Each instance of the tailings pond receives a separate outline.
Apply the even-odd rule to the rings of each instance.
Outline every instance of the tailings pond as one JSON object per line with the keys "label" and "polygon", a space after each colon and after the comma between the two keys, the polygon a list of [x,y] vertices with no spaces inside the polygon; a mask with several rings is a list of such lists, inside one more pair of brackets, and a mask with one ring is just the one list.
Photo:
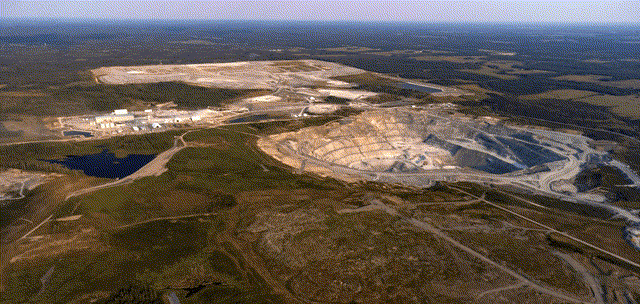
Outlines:
{"label": "tailings pond", "polygon": [[89,137],[93,137],[92,133],[88,132],[71,130],[72,131],[63,131],[63,136],[78,136]]}
{"label": "tailings pond", "polygon": [[106,149],[101,152],[94,154],[81,156],[69,155],[66,158],[57,160],[43,160],[51,163],[55,163],[63,165],[69,169],[74,170],[82,170],[86,175],[105,178],[123,178],[133,173],[155,158],[156,155],[130,154],[125,157],[121,158],[116,157],[115,154]]}

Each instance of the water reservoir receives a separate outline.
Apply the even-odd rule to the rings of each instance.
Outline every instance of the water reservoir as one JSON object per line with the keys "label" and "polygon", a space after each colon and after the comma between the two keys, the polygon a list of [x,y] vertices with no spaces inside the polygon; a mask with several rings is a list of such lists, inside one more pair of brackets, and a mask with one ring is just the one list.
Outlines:
{"label": "water reservoir", "polygon": [[266,114],[258,114],[254,115],[246,116],[231,120],[229,123],[239,123],[254,122],[258,122],[264,120],[270,119],[270,117]]}
{"label": "water reservoir", "polygon": [[145,165],[155,157],[154,153],[149,155],[139,154],[130,154],[125,157],[121,158],[116,157],[115,154],[106,149],[101,152],[94,154],[81,156],[69,155],[63,159],[43,160],[51,163],[55,163],[63,165],[69,169],[76,170],[82,170],[86,175],[105,178],[123,178],[133,173]]}
{"label": "water reservoir", "polygon": [[73,130],[71,131],[63,131],[63,136],[78,136],[89,137],[93,137],[93,136],[90,132],[78,131]]}

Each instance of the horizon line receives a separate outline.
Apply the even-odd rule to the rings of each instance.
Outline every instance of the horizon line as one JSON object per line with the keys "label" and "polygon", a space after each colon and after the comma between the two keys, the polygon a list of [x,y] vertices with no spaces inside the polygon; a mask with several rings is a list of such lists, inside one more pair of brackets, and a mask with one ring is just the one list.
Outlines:
{"label": "horizon line", "polygon": [[496,21],[486,20],[470,21],[458,20],[454,21],[448,20],[391,20],[359,19],[172,19],[150,18],[96,18],[48,17],[0,17],[0,20],[15,21],[75,21],[79,22],[86,21],[117,21],[152,22],[270,22],[293,23],[316,23],[320,22],[327,23],[366,23],[399,24],[494,24],[517,25],[532,25],[536,24],[549,25],[640,25],[640,20],[636,22],[630,21],[622,21],[618,22],[606,21],[581,21],[577,22],[569,21]]}

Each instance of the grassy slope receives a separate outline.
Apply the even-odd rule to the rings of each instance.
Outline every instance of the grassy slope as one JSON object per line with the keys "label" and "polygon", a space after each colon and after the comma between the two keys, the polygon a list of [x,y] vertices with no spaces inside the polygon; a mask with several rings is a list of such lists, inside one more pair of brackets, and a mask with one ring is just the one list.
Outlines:
{"label": "grassy slope", "polygon": [[[57,212],[59,216],[67,215],[75,204],[80,204],[76,212],[84,214],[98,227],[102,228],[101,241],[109,245],[109,250],[102,252],[78,252],[65,255],[65,259],[56,261],[46,258],[12,264],[7,278],[8,292],[1,294],[0,303],[13,303],[28,299],[45,299],[49,302],[62,303],[94,291],[111,292],[132,282],[151,285],[160,290],[186,277],[193,277],[195,287],[198,279],[207,284],[216,283],[208,291],[199,295],[200,301],[209,302],[219,298],[227,301],[254,302],[258,299],[265,299],[271,302],[278,302],[276,296],[270,295],[270,290],[254,275],[250,275],[241,282],[236,273],[215,263],[215,259],[224,259],[226,255],[240,255],[226,249],[226,253],[220,254],[218,245],[210,243],[210,238],[219,228],[224,215],[199,217],[175,221],[157,221],[124,229],[113,229],[116,225],[128,224],[159,216],[172,216],[225,210],[226,206],[211,206],[211,199],[222,193],[236,194],[242,191],[262,189],[292,189],[312,187],[338,187],[339,183],[314,179],[307,176],[294,175],[283,169],[269,164],[266,156],[246,147],[253,137],[234,131],[251,132],[247,127],[230,127],[236,131],[208,130],[192,133],[188,139],[204,141],[222,136],[229,144],[227,149],[205,148],[187,148],[175,156],[168,164],[170,171],[158,177],[148,177],[127,185],[98,191],[69,201],[66,207]],[[168,205],[161,205],[160,201],[175,190],[204,196],[201,202],[182,201],[181,205],[191,205],[188,209],[177,210]],[[49,283],[48,292],[36,295],[40,287],[40,278],[52,265],[56,265],[56,270]],[[205,267],[190,274],[187,266],[195,264]],[[265,163],[270,171],[264,171],[257,163]]]}

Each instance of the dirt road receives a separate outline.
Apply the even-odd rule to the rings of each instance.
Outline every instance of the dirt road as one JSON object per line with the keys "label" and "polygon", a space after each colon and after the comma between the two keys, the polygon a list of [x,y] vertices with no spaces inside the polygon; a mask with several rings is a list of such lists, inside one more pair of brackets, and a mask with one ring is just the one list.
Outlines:
{"label": "dirt road", "polygon": [[511,210],[486,200],[484,196],[480,197],[474,195],[468,192],[456,187],[449,187],[451,188],[460,191],[460,192],[475,198],[496,208],[511,214],[515,216],[537,225],[552,232],[559,234],[574,241],[606,254],[610,256],[620,260],[632,266],[640,268],[639,264],[630,260],[608,251],[563,232],[529,218]]}
{"label": "dirt road", "polygon": [[[584,303],[584,301],[576,299],[551,289],[543,287],[511,269],[496,262],[490,259],[478,252],[454,239],[444,232],[430,224],[412,217],[402,216],[403,220],[422,230],[427,231],[445,240],[459,249],[484,262],[505,272],[520,281],[523,286],[527,286],[539,292],[573,303]],[[380,209],[385,211],[390,215],[395,216],[399,215],[395,209],[387,206],[379,200],[374,200],[372,203],[373,207],[367,208],[363,207],[351,210],[351,212],[355,212],[366,211],[374,209]],[[482,201],[483,199],[477,197],[475,198]],[[341,213],[349,212],[341,210]]]}
{"label": "dirt road", "polygon": [[544,287],[543,287],[512,270],[488,258],[476,251],[460,243],[442,231],[429,224],[414,218],[408,218],[406,221],[417,227],[436,235],[452,244],[462,250],[488,264],[502,270],[520,281],[525,285],[539,292],[553,296],[563,300],[575,303],[583,303],[585,302]]}
{"label": "dirt road", "polygon": [[554,250],[553,254],[559,257],[565,261],[575,270],[582,275],[584,281],[590,288],[595,298],[595,303],[600,304],[605,303],[603,296],[604,292],[601,285],[595,277],[590,273],[587,270],[584,266],[568,254],[562,253]]}

